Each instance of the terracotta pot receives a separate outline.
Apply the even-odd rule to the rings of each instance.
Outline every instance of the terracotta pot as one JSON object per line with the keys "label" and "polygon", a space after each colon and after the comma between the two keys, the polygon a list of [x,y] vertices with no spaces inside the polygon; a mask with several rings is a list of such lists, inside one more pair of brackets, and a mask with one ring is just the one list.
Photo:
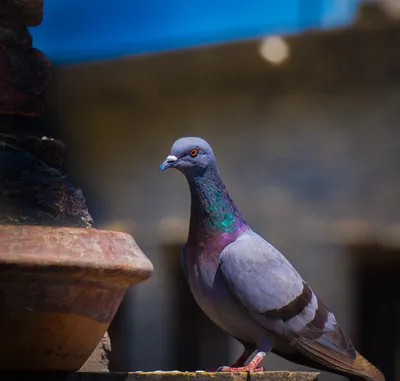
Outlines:
{"label": "terracotta pot", "polygon": [[0,231],[0,370],[52,370],[75,371],[82,366],[96,347],[112,320],[126,292],[130,286],[145,280],[151,276],[154,267],[136,244],[132,237],[124,233],[86,229],[55,227],[2,225]]}

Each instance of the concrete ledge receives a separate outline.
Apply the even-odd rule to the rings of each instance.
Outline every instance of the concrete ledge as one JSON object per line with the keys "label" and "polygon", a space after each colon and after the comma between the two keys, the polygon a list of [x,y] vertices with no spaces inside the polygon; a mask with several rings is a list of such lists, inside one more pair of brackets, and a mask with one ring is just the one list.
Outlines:
{"label": "concrete ledge", "polygon": [[313,381],[318,379],[320,373],[308,372],[297,372],[279,371],[248,374],[249,373],[224,373],[202,372],[176,372],[144,372],[122,373],[89,373],[81,372],[68,374],[64,373],[20,372],[0,372],[0,381],[96,381],[250,381]]}

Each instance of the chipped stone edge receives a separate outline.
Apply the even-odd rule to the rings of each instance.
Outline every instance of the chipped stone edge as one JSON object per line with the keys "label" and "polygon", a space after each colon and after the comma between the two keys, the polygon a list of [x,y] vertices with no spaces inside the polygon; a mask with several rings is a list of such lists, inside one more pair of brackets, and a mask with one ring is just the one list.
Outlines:
{"label": "chipped stone edge", "polygon": [[[157,370],[155,371],[134,371],[125,373],[128,377],[126,379],[127,381],[131,378],[128,376],[135,376],[140,375],[144,376],[169,377],[183,376],[187,378],[192,377],[197,377],[206,376],[209,378],[224,377],[230,376],[235,379],[239,378],[247,380],[249,375],[247,372],[226,373],[216,372],[207,372],[203,370],[191,371],[177,371],[179,370],[167,371]],[[262,372],[253,373],[252,376],[258,379],[262,378],[268,380],[270,375],[272,380],[291,380],[295,381],[299,376],[299,380],[307,381],[318,380],[320,373],[318,372],[292,371],[268,371]]]}
{"label": "chipped stone edge", "polygon": [[143,371],[121,372],[75,372],[71,373],[67,372],[38,372],[33,375],[29,372],[0,372],[0,380],[6,379],[9,380],[56,381],[143,381],[147,380],[152,381],[160,381],[163,379],[184,380],[188,381],[192,380],[205,381],[209,381],[213,380],[218,381],[317,381],[320,375],[320,372],[290,371],[275,371],[259,372],[251,374],[244,372],[231,373],[229,372],[206,372],[204,371],[190,372],[175,371]]}

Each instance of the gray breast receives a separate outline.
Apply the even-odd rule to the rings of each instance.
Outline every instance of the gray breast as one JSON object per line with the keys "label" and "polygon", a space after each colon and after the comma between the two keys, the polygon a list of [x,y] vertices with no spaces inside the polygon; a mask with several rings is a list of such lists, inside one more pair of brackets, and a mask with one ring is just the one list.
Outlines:
{"label": "gray breast", "polygon": [[[225,281],[218,263],[213,266],[209,265],[213,263],[206,264],[198,258],[188,258],[188,274],[190,287],[196,301],[205,314],[217,325],[222,329],[235,338],[257,346],[259,342],[265,341],[266,332],[261,326],[254,322],[240,306],[231,294]],[[189,253],[188,257],[191,257]]]}

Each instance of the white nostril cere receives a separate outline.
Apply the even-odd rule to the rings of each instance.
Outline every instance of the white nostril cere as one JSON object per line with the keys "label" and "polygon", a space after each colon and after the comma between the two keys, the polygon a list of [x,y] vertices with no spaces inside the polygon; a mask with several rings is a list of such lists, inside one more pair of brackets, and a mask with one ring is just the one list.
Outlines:
{"label": "white nostril cere", "polygon": [[170,163],[170,162],[174,162],[177,161],[178,158],[176,156],[170,155],[166,158],[166,161]]}

